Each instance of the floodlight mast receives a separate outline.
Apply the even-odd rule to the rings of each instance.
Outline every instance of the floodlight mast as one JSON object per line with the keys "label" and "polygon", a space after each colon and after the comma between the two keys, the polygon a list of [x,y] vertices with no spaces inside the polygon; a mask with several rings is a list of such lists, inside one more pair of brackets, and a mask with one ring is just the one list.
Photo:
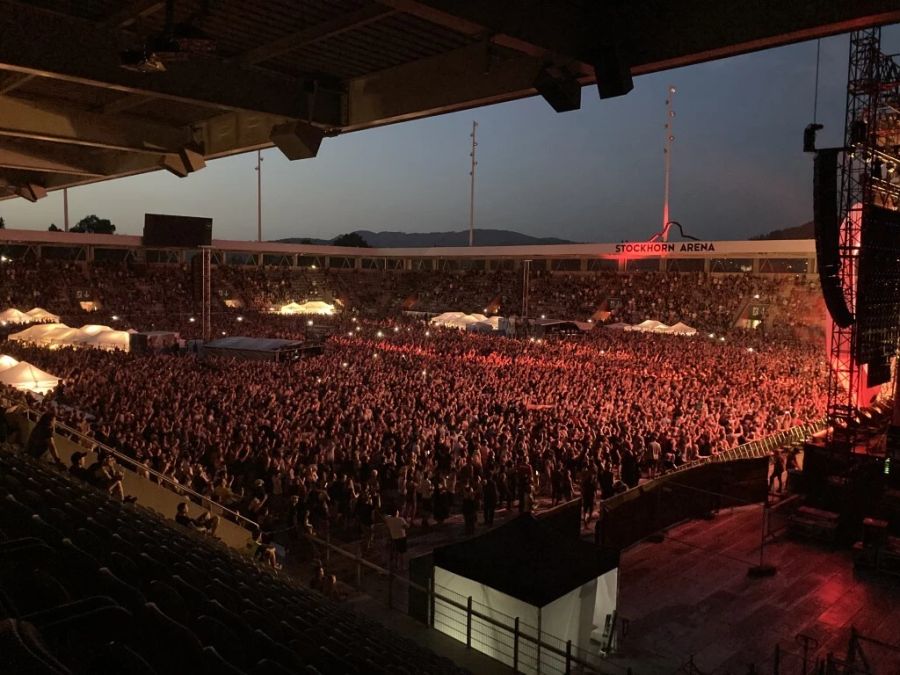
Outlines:
{"label": "floodlight mast", "polygon": [[670,180],[672,147],[675,139],[673,132],[673,124],[675,116],[675,112],[673,108],[674,98],[676,91],[676,87],[670,84],[667,91],[666,106],[666,121],[664,126],[665,132],[664,157],[664,193],[662,227],[662,241],[668,241],[668,235],[670,223],[669,210]]}
{"label": "floodlight mast", "polygon": [[477,142],[476,141],[477,121],[473,121],[472,126],[472,131],[470,136],[472,138],[470,155],[471,159],[470,180],[470,198],[469,221],[469,240],[468,244],[470,247],[474,245],[474,210],[475,188],[476,166],[477,166],[476,155]]}

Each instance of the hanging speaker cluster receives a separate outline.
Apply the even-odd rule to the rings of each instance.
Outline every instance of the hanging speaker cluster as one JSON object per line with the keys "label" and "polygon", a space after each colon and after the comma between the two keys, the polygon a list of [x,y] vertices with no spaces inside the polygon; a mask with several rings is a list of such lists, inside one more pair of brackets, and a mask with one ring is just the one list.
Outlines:
{"label": "hanging speaker cluster", "polygon": [[837,199],[837,158],[842,149],[826,149],[817,151],[814,161],[814,228],[818,271],[825,304],[832,318],[837,325],[843,328],[849,327],[854,321],[854,317],[847,304],[841,280],[841,270],[839,244],[840,230]]}
{"label": "hanging speaker cluster", "polygon": [[[600,99],[606,99],[625,95],[634,88],[629,59],[626,58],[622,45],[614,45],[601,45],[592,49],[587,61],[592,66]],[[565,68],[548,64],[541,69],[533,85],[536,90],[556,112],[565,112],[581,109],[581,86],[577,74],[570,72]]]}
{"label": "hanging speaker cluster", "polygon": [[270,140],[285,156],[289,160],[293,161],[301,159],[312,158],[316,156],[324,136],[323,131],[307,123],[295,121],[273,127],[270,136]]}
{"label": "hanging speaker cluster", "polygon": [[27,183],[19,186],[15,189],[15,194],[33,203],[47,196],[47,191],[45,187],[34,183]]}
{"label": "hanging speaker cluster", "polygon": [[187,146],[182,148],[176,153],[168,153],[161,158],[160,167],[179,177],[185,177],[189,174],[200,170],[205,167],[205,159],[197,146],[193,147]]}
{"label": "hanging speaker cluster", "polygon": [[541,69],[534,83],[535,89],[557,113],[566,112],[580,109],[581,103],[581,86],[576,77],[565,70],[547,66]]}
{"label": "hanging speaker cluster", "polygon": [[597,83],[598,92],[601,99],[613,98],[627,94],[634,88],[629,61],[625,56],[621,45],[607,45],[599,47],[595,53],[593,60],[594,71]]}

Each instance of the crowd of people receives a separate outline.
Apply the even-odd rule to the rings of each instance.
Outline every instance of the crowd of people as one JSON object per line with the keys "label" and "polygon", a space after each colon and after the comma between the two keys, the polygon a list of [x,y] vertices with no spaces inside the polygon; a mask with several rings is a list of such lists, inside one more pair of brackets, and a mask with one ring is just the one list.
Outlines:
{"label": "crowd of people", "polygon": [[[337,528],[359,532],[365,546],[372,546],[375,522],[383,518],[392,533],[434,526],[461,512],[468,532],[492,523],[499,508],[523,511],[580,497],[586,521],[596,512],[600,501],[667,470],[824,415],[826,370],[821,345],[823,312],[817,283],[801,276],[707,275],[700,273],[532,272],[529,316],[589,320],[598,328],[575,338],[505,337],[429,328],[422,316],[449,310],[518,316],[522,305],[522,274],[512,269],[458,272],[332,269],[224,265],[213,267],[212,334],[324,340],[322,356],[293,363],[238,361],[209,357],[191,348],[144,354],[65,349],[50,350],[8,342],[4,351],[63,378],[55,392],[30,404],[197,492],[241,513],[268,531],[320,532]],[[70,324],[99,323],[122,329],[173,330],[188,340],[201,337],[197,277],[190,265],[54,261],[8,261],[0,266],[0,303],[25,309],[40,304]],[[605,330],[603,324],[647,320],[688,323],[702,332],[693,338]],[[88,472],[76,458],[71,471],[124,500],[115,460],[107,455]],[[337,304],[336,317],[279,316],[270,310],[288,302],[317,299]],[[214,531],[215,525],[184,512],[181,520]]]}
{"label": "crowd of people", "polygon": [[[822,336],[821,294],[817,282],[800,275],[765,276],[741,274],[630,272],[598,271],[586,273],[533,271],[530,283],[529,306],[531,317],[637,323],[650,318],[669,324],[682,321],[703,331],[722,332],[730,329],[741,319],[760,319],[763,330],[786,338],[801,332],[807,337]],[[509,270],[455,272],[297,268],[282,266],[216,265],[212,272],[212,311],[218,319],[216,335],[233,330],[236,316],[268,311],[293,301],[324,300],[363,318],[377,319],[409,311],[437,313],[455,311],[521,316],[522,306],[522,272]],[[97,323],[141,330],[177,330],[185,337],[199,337],[199,282],[190,265],[16,260],[0,264],[0,304],[25,310],[38,304],[61,316],[70,325]],[[757,307],[758,314],[751,317],[748,303]]]}
{"label": "crowd of people", "polygon": [[[395,512],[418,527],[429,527],[460,511],[473,529],[478,518],[490,525],[498,508],[531,510],[539,497],[555,503],[581,495],[588,518],[601,500],[662,471],[823,416],[825,369],[820,347],[792,340],[760,340],[753,334],[736,333],[715,338],[650,335],[599,329],[575,339],[519,339],[435,329],[417,321],[331,318],[323,356],[291,363],[225,360],[187,352],[139,354],[69,349],[49,350],[10,343],[4,351],[63,378],[59,387],[37,404],[83,432],[272,530],[287,527],[316,532],[337,526],[358,528],[368,546],[377,517]],[[299,333],[308,320],[294,317]]]}

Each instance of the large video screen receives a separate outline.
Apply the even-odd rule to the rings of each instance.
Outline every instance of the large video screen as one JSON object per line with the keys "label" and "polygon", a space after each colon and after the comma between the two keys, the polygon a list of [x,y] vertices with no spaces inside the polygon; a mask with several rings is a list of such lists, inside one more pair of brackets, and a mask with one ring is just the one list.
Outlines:
{"label": "large video screen", "polygon": [[859,260],[856,309],[857,325],[857,358],[860,363],[874,363],[883,362],[891,357],[900,345],[900,212],[875,206],[867,206],[863,214],[861,250]]}
{"label": "large video screen", "polygon": [[143,245],[150,247],[169,247],[190,248],[202,246],[210,246],[212,239],[212,218],[157,214],[146,213],[143,234]]}

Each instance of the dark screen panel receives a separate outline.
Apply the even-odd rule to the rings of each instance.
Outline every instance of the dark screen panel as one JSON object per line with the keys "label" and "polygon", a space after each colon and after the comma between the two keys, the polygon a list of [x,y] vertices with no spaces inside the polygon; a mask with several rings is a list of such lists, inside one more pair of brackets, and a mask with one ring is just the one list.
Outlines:
{"label": "dark screen panel", "polygon": [[858,329],[857,358],[860,363],[875,363],[888,361],[900,344],[900,212],[868,205],[863,213],[862,236],[859,264],[856,309]]}
{"label": "dark screen panel", "polygon": [[212,219],[209,218],[146,213],[143,235],[143,246],[191,248],[201,246],[210,246],[212,238]]}

